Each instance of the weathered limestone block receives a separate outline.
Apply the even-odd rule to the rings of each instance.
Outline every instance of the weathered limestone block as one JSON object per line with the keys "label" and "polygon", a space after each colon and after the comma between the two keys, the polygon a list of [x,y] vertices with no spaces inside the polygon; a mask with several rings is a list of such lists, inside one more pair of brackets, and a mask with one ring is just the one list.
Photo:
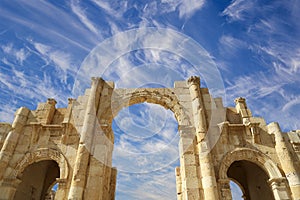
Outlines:
{"label": "weathered limestone block", "polygon": [[57,103],[55,99],[49,98],[46,103],[40,103],[37,108],[36,112],[35,110],[35,115],[38,121],[42,124],[47,124],[51,123],[52,120],[56,109],[55,107],[56,103]]}
{"label": "weathered limestone block", "polygon": [[237,113],[238,112],[241,116],[244,124],[247,124],[249,122],[249,118],[252,117],[251,111],[247,108],[246,102],[245,98],[240,97],[235,99]]}
{"label": "weathered limestone block", "polygon": [[175,81],[174,84],[174,88],[187,88],[187,85],[185,81]]}

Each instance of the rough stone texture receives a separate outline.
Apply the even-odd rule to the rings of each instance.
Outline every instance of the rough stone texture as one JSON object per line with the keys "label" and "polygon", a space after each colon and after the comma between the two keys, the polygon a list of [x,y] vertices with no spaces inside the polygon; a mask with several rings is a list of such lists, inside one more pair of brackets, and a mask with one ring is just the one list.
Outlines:
{"label": "rough stone texture", "polygon": [[[145,102],[158,104],[172,111],[177,119],[180,136],[179,148],[180,160],[180,166],[175,169],[178,200],[204,199],[221,200],[231,200],[231,194],[229,183],[231,179],[241,186],[245,199],[300,199],[300,130],[283,133],[277,123],[266,124],[264,119],[253,117],[244,98],[236,98],[236,108],[228,108],[224,107],[220,98],[212,98],[207,88],[200,88],[200,77],[192,77],[185,81],[174,82],[174,88],[154,88],[114,89],[114,82],[107,82],[99,78],[92,78],[91,88],[86,90],[84,94],[76,99],[69,99],[67,108],[55,108],[55,99],[49,99],[44,103],[40,103],[35,111],[21,108],[16,112],[15,119],[12,124],[0,123],[0,199],[37,199],[41,198],[52,199],[98,199],[109,200],[114,199],[115,195],[117,169],[112,167],[112,156],[114,137],[111,126],[113,119],[122,108],[135,104]],[[54,194],[51,188],[54,184],[58,184],[58,191]]]}

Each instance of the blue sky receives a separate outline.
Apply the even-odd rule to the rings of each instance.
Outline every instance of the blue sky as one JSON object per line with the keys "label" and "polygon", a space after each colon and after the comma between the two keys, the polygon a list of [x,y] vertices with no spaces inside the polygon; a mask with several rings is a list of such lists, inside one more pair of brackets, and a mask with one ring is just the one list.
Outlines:
{"label": "blue sky", "polygon": [[[90,81],[90,76],[102,76],[106,80],[116,81],[116,87],[172,87],[173,80],[183,80],[192,75],[201,75],[202,83],[210,88],[215,96],[221,96],[225,106],[233,106],[233,100],[241,95],[246,98],[253,115],[264,117],[267,122],[278,121],[283,130],[299,129],[300,113],[300,78],[300,2],[296,0],[241,0],[223,1],[193,0],[120,1],[103,1],[99,0],[49,1],[1,0],[0,5],[0,121],[12,122],[14,110],[23,105],[34,110],[38,102],[44,102],[49,96],[58,100],[58,107],[66,106],[68,97],[76,97],[81,94]],[[147,169],[139,174],[130,174],[125,163],[130,161],[120,159],[124,149],[132,153],[150,151],[149,156],[131,163],[145,164],[154,162],[153,157],[157,152],[161,152],[161,159],[167,158],[170,152],[176,151],[176,122],[172,113],[151,104],[143,104],[121,112],[116,118],[115,127],[116,136],[115,161],[124,172],[119,174],[118,198],[122,199],[126,198],[143,199],[156,199],[155,193],[165,199],[174,199],[175,184],[170,183],[175,180],[173,167],[176,163],[173,158],[164,162],[169,165],[157,165],[160,170],[153,168]],[[142,41],[138,47],[126,52],[116,52],[127,42],[137,38],[119,33],[142,29],[147,31],[137,37]],[[176,45],[183,36],[187,44],[198,43],[198,51],[183,45],[181,54]],[[149,27],[165,30],[159,37],[149,38]],[[222,87],[215,88],[210,83],[212,73],[222,82]],[[95,56],[108,65],[89,65]],[[150,124],[140,118],[151,120],[153,133],[149,133],[142,128]],[[202,65],[194,66],[191,60],[196,59],[204,60]],[[125,114],[130,118],[129,123],[124,122]],[[149,143],[158,151],[152,153]],[[128,130],[138,130],[143,133],[132,133]],[[155,42],[157,48],[147,48]],[[126,187],[131,189],[130,193],[125,194]],[[123,124],[132,125],[131,129]],[[162,126],[159,122],[166,121]],[[107,60],[100,55],[106,55]],[[159,116],[155,113],[164,113]]]}

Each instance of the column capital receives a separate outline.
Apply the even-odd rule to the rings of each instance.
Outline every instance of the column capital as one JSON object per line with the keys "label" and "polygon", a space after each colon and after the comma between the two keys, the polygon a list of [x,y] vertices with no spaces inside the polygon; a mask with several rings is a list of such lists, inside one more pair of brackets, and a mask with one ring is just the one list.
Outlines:
{"label": "column capital", "polygon": [[56,105],[57,101],[53,98],[48,98],[47,100],[47,104],[54,105]]}
{"label": "column capital", "polygon": [[105,81],[100,77],[91,77],[91,87],[93,87],[93,85],[97,87],[100,82],[103,81]]}
{"label": "column capital", "polygon": [[200,87],[200,77],[196,76],[190,76],[192,77],[188,78],[187,82],[188,86],[195,85],[199,85]]}
{"label": "column capital", "polygon": [[268,180],[269,185],[272,187],[277,187],[281,185],[281,184],[285,184],[287,181],[288,180],[284,177],[279,177],[275,178],[272,178]]}
{"label": "column capital", "polygon": [[74,98],[68,98],[68,104],[71,104],[77,100]]}
{"label": "column capital", "polygon": [[218,178],[218,183],[223,184],[229,184],[230,180],[229,178],[220,178],[219,180]]}
{"label": "column capital", "polygon": [[65,187],[67,182],[67,179],[63,178],[56,178],[56,182],[58,183],[60,187]]}
{"label": "column capital", "polygon": [[234,100],[235,104],[242,103],[246,104],[244,103],[246,103],[246,99],[242,97],[239,97]]}
{"label": "column capital", "polygon": [[22,181],[20,179],[16,178],[4,178],[2,184],[3,186],[7,186],[15,188],[19,187],[18,186]]}

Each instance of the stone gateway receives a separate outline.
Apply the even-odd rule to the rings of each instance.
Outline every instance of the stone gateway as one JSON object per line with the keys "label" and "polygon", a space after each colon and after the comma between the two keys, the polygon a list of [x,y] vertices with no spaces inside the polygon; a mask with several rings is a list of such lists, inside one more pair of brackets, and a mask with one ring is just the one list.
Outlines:
{"label": "stone gateway", "polygon": [[[230,200],[232,197],[229,182],[233,181],[242,189],[244,199],[259,200],[275,200],[300,199],[300,130],[283,133],[277,123],[271,123],[267,125],[263,118],[253,117],[246,103],[245,99],[240,97],[235,100],[235,107],[224,107],[220,98],[212,98],[207,88],[200,88],[200,77],[191,77],[186,81],[179,81],[174,83],[174,88],[146,88],[124,89],[114,88],[114,83],[106,81],[100,78],[92,78],[91,88],[87,89],[84,94],[76,99],[69,99],[67,108],[56,108],[56,102],[53,98],[37,105],[37,110],[30,110],[24,107],[17,110],[12,124],[0,123],[0,199],[6,200],[45,199],[63,199],[78,200],[82,199],[113,200],[115,195],[117,169],[112,166],[112,155],[114,144],[114,134],[112,130],[112,121],[121,109],[131,105],[145,102],[158,104],[172,111],[178,122],[180,167],[175,168],[177,195],[177,200]],[[50,190],[57,184],[56,192]]]}

